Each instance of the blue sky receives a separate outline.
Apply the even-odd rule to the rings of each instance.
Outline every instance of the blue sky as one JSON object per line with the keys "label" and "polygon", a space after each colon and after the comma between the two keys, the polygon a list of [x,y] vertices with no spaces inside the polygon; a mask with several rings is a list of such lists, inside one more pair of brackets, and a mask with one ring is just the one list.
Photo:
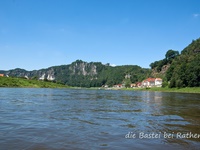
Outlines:
{"label": "blue sky", "polygon": [[0,70],[7,70],[17,68],[21,68],[29,70],[39,69],[57,65],[69,64],[78,59],[89,62],[97,62],[108,63],[118,65],[124,65],[129,64],[149,68],[149,64],[157,60],[163,59],[167,50],[172,49],[180,51],[193,41],[192,40],[200,37],[200,0],[0,0],[0,57],[1,61]]}

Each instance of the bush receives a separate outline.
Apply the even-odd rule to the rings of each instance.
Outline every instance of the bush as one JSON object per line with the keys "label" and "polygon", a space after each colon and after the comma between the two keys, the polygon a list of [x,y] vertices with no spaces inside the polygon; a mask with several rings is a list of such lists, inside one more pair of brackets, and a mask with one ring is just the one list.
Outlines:
{"label": "bush", "polygon": [[173,77],[170,81],[169,88],[172,88],[176,86],[176,82],[174,78]]}
{"label": "bush", "polygon": [[181,88],[183,87],[183,83],[180,79],[176,81],[176,87]]}
{"label": "bush", "polygon": [[162,87],[164,88],[168,86],[168,81],[167,83],[166,81],[162,83]]}

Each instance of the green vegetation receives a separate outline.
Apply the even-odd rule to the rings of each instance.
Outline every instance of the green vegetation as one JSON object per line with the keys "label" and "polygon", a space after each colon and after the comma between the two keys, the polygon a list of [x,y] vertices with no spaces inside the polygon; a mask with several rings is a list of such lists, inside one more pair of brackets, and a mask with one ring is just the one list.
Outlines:
{"label": "green vegetation", "polygon": [[0,77],[0,87],[23,87],[38,88],[64,88],[68,87],[64,85],[51,82],[42,81],[34,80],[29,80],[21,78],[5,77]]}
{"label": "green vegetation", "polygon": [[13,70],[5,71],[0,70],[0,73],[5,75],[9,75],[11,77],[23,77],[27,76],[31,79],[38,79],[44,75],[44,76],[46,80],[48,76],[52,76],[56,78],[55,79],[56,83],[60,83],[71,86],[78,87],[100,87],[103,85],[107,85],[112,86],[116,84],[120,84],[124,83],[125,75],[129,74],[130,76],[130,81],[133,83],[138,82],[136,81],[141,81],[149,76],[150,72],[150,69],[145,69],[140,67],[136,65],[130,65],[118,66],[114,67],[109,64],[103,64],[100,62],[92,62],[88,63],[81,60],[77,60],[71,64],[67,65],[56,66],[45,69],[31,71],[27,71],[23,69],[19,69],[19,68]]}
{"label": "green vegetation", "polygon": [[161,71],[163,66],[169,64],[171,64],[174,58],[176,58],[179,54],[179,52],[174,50],[168,50],[165,55],[165,58],[161,60],[157,61],[154,62],[150,64],[151,69],[157,68],[156,69],[158,72]]}
{"label": "green vegetation", "polygon": [[185,87],[199,87],[200,85],[200,38],[191,43],[191,44],[182,51],[180,56],[179,56],[175,59],[173,61],[171,65],[166,74],[167,81],[170,81],[169,87],[171,88],[176,87],[180,88]]}
{"label": "green vegetation", "polygon": [[[45,69],[29,71],[24,70],[19,68],[7,71],[0,70],[0,74],[8,75],[11,77],[27,77],[33,80],[15,81],[8,81],[0,84],[0,86],[14,86],[18,87],[25,86],[29,86],[44,87],[49,86],[50,83],[34,81],[42,77],[42,78],[46,79],[53,80],[58,83],[75,87],[87,87],[85,88],[94,87],[100,87],[104,85],[108,85],[110,87],[117,84],[124,84],[128,88],[132,82],[133,83],[140,82],[146,78],[151,77],[157,77],[163,79],[163,88],[173,88],[196,87],[200,87],[200,38],[195,40],[180,53],[175,50],[168,50],[165,55],[164,59],[154,62],[150,64],[151,69],[146,69],[136,65],[130,65],[118,66],[114,67],[109,64],[103,64],[100,62],[92,62],[88,63],[81,60],[78,60],[68,65],[55,66]],[[125,78],[126,75],[129,78]]]}
{"label": "green vegetation", "polygon": [[158,61],[156,61],[150,64],[151,68],[159,72],[161,72],[163,68],[165,65],[169,65],[169,67],[166,71],[163,76],[164,81],[163,82],[163,87],[175,88],[194,87],[200,87],[200,38],[196,40],[194,40],[184,49],[183,50],[179,56],[179,51],[169,50],[168,50],[165,56],[165,59]]}
{"label": "green vegetation", "polygon": [[[150,74],[150,69],[145,69],[140,67],[136,65],[129,65],[119,66],[113,67],[108,64],[105,65],[100,62],[92,62],[88,63],[81,60],[77,60],[70,65],[66,65],[54,67],[54,71],[56,72],[56,81],[68,85],[76,87],[85,87],[89,88],[90,87],[100,87],[103,85],[113,86],[113,85],[122,83],[124,81],[125,75],[130,74],[130,81],[133,83],[138,81],[142,81],[145,78]],[[82,71],[85,70],[85,72]]]}
{"label": "green vegetation", "polygon": [[165,87],[167,88],[157,87],[154,87],[150,88],[125,88],[121,90],[126,90],[141,91],[151,91],[166,92],[173,92],[188,93],[200,93],[200,87],[194,87],[178,88],[169,88]]}

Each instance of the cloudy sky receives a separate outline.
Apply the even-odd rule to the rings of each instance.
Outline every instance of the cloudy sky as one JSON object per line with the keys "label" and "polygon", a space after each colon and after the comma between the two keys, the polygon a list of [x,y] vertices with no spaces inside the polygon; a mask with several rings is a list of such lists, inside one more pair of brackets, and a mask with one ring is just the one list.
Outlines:
{"label": "cloudy sky", "polygon": [[2,63],[0,65],[0,70],[7,70],[17,68],[21,68],[29,70],[39,69],[57,65],[69,64],[78,59],[89,62],[97,62],[108,63],[118,65],[123,65],[130,64],[148,68],[150,63],[164,58],[166,51],[172,49],[180,51],[193,41],[192,40],[200,37],[200,0],[0,0],[0,59]]}

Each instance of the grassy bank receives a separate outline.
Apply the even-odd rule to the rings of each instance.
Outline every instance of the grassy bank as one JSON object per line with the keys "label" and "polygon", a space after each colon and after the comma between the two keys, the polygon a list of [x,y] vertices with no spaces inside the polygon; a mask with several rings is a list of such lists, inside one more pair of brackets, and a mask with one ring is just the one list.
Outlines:
{"label": "grassy bank", "polygon": [[167,88],[157,87],[154,87],[150,88],[134,88],[122,89],[124,90],[128,90],[143,91],[153,91],[168,92],[173,92],[188,93],[200,93],[200,87],[193,87],[179,88]]}
{"label": "grassy bank", "polygon": [[[29,80],[21,78],[5,77],[0,77],[0,87],[20,87],[37,88],[70,88],[77,89],[81,89],[83,88],[72,87],[68,87],[68,86],[56,83],[44,81],[33,80]],[[173,92],[190,93],[200,93],[200,87],[195,87],[179,88],[164,88],[155,87],[151,88],[124,88],[119,90],[125,90],[142,91],[152,91],[169,92]],[[100,89],[98,88],[89,88],[90,89]],[[89,89],[87,88],[85,88],[85,89]]]}
{"label": "grassy bank", "polygon": [[21,78],[5,77],[0,77],[0,87],[23,87],[38,88],[66,88],[68,87],[64,85],[51,82],[43,81],[33,80],[29,80]]}
{"label": "grassy bank", "polygon": [[86,88],[82,87],[84,88],[76,87],[71,87],[71,89],[80,89],[95,90],[101,89],[106,90],[121,90],[136,91],[151,91],[166,92],[172,92],[187,93],[199,93],[200,95],[200,87],[194,87],[178,88],[164,88],[160,87],[146,88],[106,88],[96,87]]}

